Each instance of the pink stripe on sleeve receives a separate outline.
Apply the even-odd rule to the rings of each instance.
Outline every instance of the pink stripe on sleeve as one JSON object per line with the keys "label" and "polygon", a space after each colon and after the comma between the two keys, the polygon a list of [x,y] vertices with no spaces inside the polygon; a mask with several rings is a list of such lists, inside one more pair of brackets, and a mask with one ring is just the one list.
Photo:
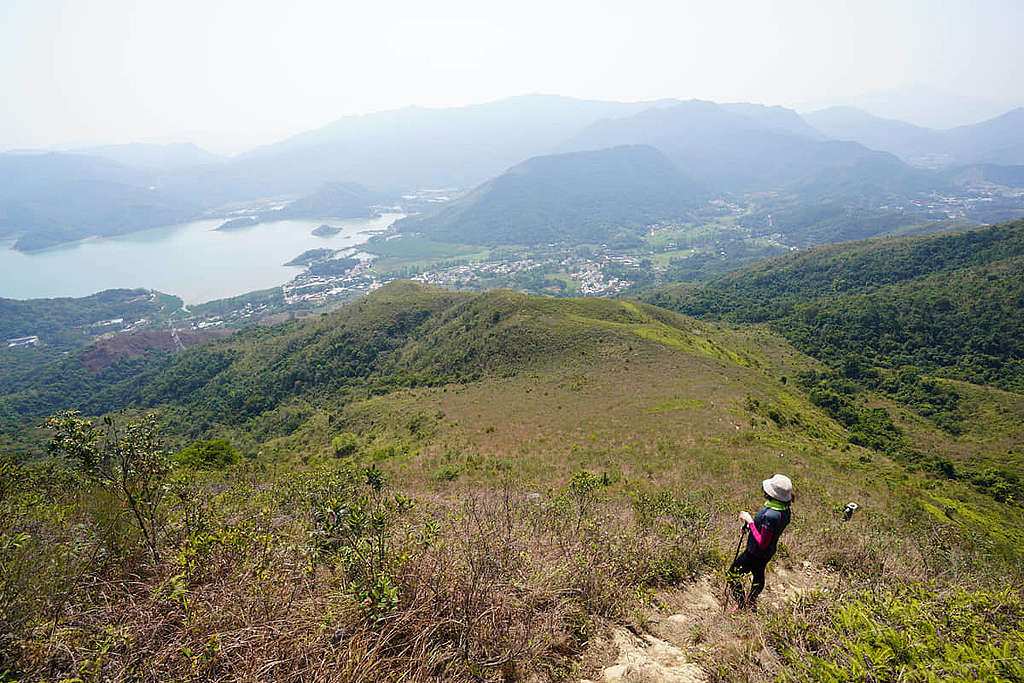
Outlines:
{"label": "pink stripe on sleeve", "polygon": [[748,524],[750,532],[760,549],[766,549],[770,543],[772,538],[772,533],[770,529],[766,529],[763,531],[758,530],[758,529],[754,523]]}

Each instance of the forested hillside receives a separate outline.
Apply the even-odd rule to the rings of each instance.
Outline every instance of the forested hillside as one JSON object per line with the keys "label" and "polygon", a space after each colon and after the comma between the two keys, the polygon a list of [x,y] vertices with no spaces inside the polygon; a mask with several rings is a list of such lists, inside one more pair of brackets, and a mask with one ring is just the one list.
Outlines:
{"label": "forested hillside", "polygon": [[842,201],[826,201],[816,202],[786,201],[772,202],[770,207],[758,210],[739,219],[740,223],[759,233],[781,233],[798,246],[807,247],[837,242],[870,238],[893,233],[918,223],[920,219],[895,211],[881,211],[865,209]]}
{"label": "forested hillside", "polygon": [[526,161],[435,212],[402,220],[397,225],[398,231],[419,232],[438,241],[489,245],[532,244],[556,242],[595,243],[607,242],[620,234],[633,234],[653,222],[683,219],[695,208],[702,189],[655,148],[640,145],[532,158]]}
{"label": "forested hillside", "polygon": [[853,432],[852,440],[885,451],[900,460],[971,481],[978,489],[1001,497],[1024,500],[1019,456],[1008,451],[993,468],[970,461],[956,464],[909,442],[891,414],[872,405],[871,394],[881,395],[956,437],[968,431],[983,435],[994,426],[978,413],[979,384],[998,387],[1019,398],[1024,389],[1024,221],[971,231],[932,237],[875,240],[820,247],[765,262],[699,286],[676,286],[645,295],[647,301],[706,319],[768,324],[801,350],[826,363],[828,368],[798,374],[795,382],[809,392],[810,399]]}
{"label": "forested hillside", "polygon": [[854,354],[871,364],[895,369],[912,364],[927,372],[1019,391],[1024,388],[1024,222],[1020,221],[984,229],[930,237],[887,239],[818,247],[753,266],[697,287],[670,288],[645,296],[645,300],[696,316],[748,322],[770,322],[801,349],[825,360],[837,360]]}
{"label": "forested hillside", "polygon": [[38,336],[42,344],[54,346],[61,350],[83,345],[91,339],[85,332],[85,328],[104,321],[121,318],[132,322],[140,318],[159,319],[181,308],[181,300],[176,297],[142,289],[118,289],[104,291],[86,297],[20,300],[0,298],[0,341],[15,337]]}

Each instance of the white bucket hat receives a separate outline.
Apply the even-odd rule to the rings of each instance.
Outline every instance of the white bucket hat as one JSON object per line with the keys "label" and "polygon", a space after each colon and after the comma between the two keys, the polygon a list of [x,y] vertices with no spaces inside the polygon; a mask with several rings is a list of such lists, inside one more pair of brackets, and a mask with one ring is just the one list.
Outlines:
{"label": "white bucket hat", "polygon": [[793,495],[793,488],[791,480],[787,476],[780,474],[775,474],[769,479],[764,480],[762,486],[764,492],[772,498],[784,502],[791,502]]}

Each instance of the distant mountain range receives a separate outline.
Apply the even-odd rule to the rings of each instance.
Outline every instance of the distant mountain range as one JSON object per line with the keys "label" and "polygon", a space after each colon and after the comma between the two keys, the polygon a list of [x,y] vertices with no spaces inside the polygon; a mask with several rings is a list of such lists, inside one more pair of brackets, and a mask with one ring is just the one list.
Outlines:
{"label": "distant mountain range", "polygon": [[1024,165],[1024,108],[1015,109],[995,118],[978,123],[945,130],[934,130],[894,120],[877,117],[854,107],[834,107],[806,114],[804,117],[810,124],[831,138],[856,141],[868,147],[891,152],[911,162],[926,163],[939,167],[985,163],[1003,165]]}
{"label": "distant mountain range", "polygon": [[[233,159],[224,172],[233,182],[256,177],[276,184],[276,193],[307,192],[329,180],[353,181],[384,191],[400,191],[429,187],[471,187],[528,158],[552,152],[563,141],[591,123],[605,118],[625,116],[657,105],[650,102],[627,103],[584,100],[558,96],[530,95],[463,107],[432,109],[414,107],[362,116],[345,117],[329,125],[250,152]],[[275,194],[260,190],[255,196]]]}
{"label": "distant mountain range", "polygon": [[[942,132],[876,117],[851,108],[835,108],[801,116],[789,109],[745,103],[718,104],[704,101],[606,102],[533,94],[472,106],[441,109],[412,108],[352,117],[230,159],[222,159],[190,145],[120,145],[90,148],[79,153],[0,154],[0,237],[17,236],[16,249],[36,249],[93,235],[111,235],[192,219],[228,204],[268,198],[307,198],[291,204],[290,212],[317,213],[325,186],[349,189],[341,215],[365,215],[373,204],[395,202],[401,193],[426,188],[469,188],[493,181],[447,213],[445,234],[469,234],[474,229],[454,227],[455,216],[483,218],[481,200],[527,216],[534,212],[552,225],[576,220],[587,200],[570,194],[564,216],[554,216],[557,187],[580,189],[592,179],[581,178],[579,186],[554,184],[514,205],[510,195],[497,199],[512,182],[500,174],[525,160],[550,155],[639,145],[659,150],[675,168],[708,193],[767,192],[854,205],[946,187],[953,179],[981,175],[1013,181],[1019,174],[998,167],[1024,165],[1024,109],[983,122]],[[934,167],[988,165],[971,175],[930,173],[909,167],[906,161]],[[664,203],[642,210],[634,200],[625,216],[663,215]],[[531,183],[548,182],[533,173],[547,163],[534,161],[528,166]],[[635,178],[622,177],[623,186],[636,187]],[[652,195],[665,189],[655,182]],[[340,207],[337,191],[330,201]]]}
{"label": "distant mountain range", "polygon": [[[859,167],[857,162],[869,159],[885,159],[888,155],[868,149],[858,143],[823,140],[823,136],[801,120],[796,114],[781,116],[773,109],[751,105],[721,105],[711,102],[694,100],[669,106],[649,109],[633,116],[602,120],[589,126],[564,145],[567,150],[593,149],[625,144],[643,144],[659,148],[678,166],[689,170],[694,177],[717,191],[733,192],[779,190],[819,174],[829,168],[844,167],[847,173]],[[903,174],[902,164],[895,159],[887,159],[888,163],[864,166],[867,172],[874,173],[886,166]]]}
{"label": "distant mountain range", "polygon": [[849,97],[834,98],[827,101],[807,102],[794,107],[801,112],[810,112],[836,106],[853,107],[885,119],[903,121],[921,127],[942,130],[976,123],[996,117],[1022,104],[1021,100],[999,99],[950,94],[926,85],[918,85],[903,89]]}
{"label": "distant mountain range", "polygon": [[126,144],[95,146],[78,149],[74,153],[104,158],[131,167],[164,171],[169,171],[209,164],[218,164],[226,161],[225,157],[219,156],[202,149],[191,143],[153,144],[132,143]]}
{"label": "distant mountain range", "polygon": [[95,235],[116,235],[187,220],[197,214],[202,205],[196,198],[173,192],[161,186],[158,171],[132,168],[95,156],[59,153],[40,154],[0,154],[0,237],[18,236],[15,249],[34,250]]}

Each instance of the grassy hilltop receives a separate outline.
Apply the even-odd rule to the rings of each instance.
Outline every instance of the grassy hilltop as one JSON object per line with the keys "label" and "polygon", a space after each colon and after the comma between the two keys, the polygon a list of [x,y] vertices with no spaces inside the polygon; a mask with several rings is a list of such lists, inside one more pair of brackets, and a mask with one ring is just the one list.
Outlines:
{"label": "grassy hilltop", "polygon": [[[777,470],[792,476],[801,495],[776,563],[787,576],[804,576],[804,598],[788,599],[777,578],[761,613],[723,621],[716,606],[671,637],[708,680],[870,680],[986,677],[1022,681],[1021,572],[1024,514],[1013,491],[988,492],[970,477],[950,476],[932,457],[959,465],[982,456],[1014,463],[1023,441],[1024,396],[958,381],[959,411],[985,417],[984,431],[967,419],[957,435],[867,383],[844,400],[862,422],[848,421],[820,398],[833,371],[830,359],[807,356],[765,325],[702,321],[647,304],[600,299],[542,299],[505,291],[463,295],[398,281],[336,312],[271,328],[255,328],[178,353],[119,361],[97,372],[73,372],[57,392],[44,382],[80,359],[70,355],[0,400],[9,434],[0,493],[0,672],[15,680],[79,678],[309,680],[568,680],[597,677],[617,657],[609,633],[616,624],[668,638],[666,614],[687,608],[687,592],[717,579],[736,543],[736,510],[760,506],[759,481]],[[63,466],[36,459],[50,432],[28,428],[65,407],[93,416],[124,409],[91,443],[77,417],[56,424]],[[104,439],[122,444],[117,456],[136,458],[137,467],[118,470],[135,489],[88,468]],[[125,427],[147,411],[159,416],[152,428],[177,454],[169,462],[153,457],[148,426]],[[863,507],[850,522],[840,522],[840,510],[852,499]],[[148,503],[131,515],[130,492]],[[899,448],[867,439],[889,434]]]}

